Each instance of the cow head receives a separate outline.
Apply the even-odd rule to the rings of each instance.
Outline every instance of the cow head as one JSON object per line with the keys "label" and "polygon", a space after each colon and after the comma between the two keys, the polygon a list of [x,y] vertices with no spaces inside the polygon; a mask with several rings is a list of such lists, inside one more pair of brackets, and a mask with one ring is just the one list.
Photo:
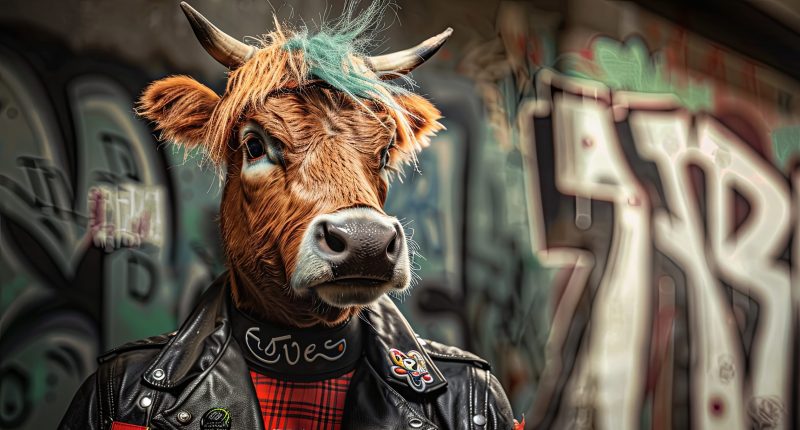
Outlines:
{"label": "cow head", "polygon": [[405,163],[413,162],[418,152],[441,127],[439,111],[425,99],[389,83],[391,79],[402,76],[432,56],[450,35],[450,29],[410,49],[377,57],[359,55],[346,37],[352,26],[337,33],[313,36],[277,29],[265,36],[260,47],[246,45],[225,34],[185,3],[181,4],[200,42],[215,59],[231,69],[225,92],[221,96],[191,78],[179,75],[154,82],[146,89],[139,102],[139,114],[154,122],[164,138],[189,148],[197,147],[226,175],[221,205],[220,222],[237,307],[292,325],[337,324],[386,293],[407,290],[411,279],[409,244],[398,220],[382,211],[390,176]]}

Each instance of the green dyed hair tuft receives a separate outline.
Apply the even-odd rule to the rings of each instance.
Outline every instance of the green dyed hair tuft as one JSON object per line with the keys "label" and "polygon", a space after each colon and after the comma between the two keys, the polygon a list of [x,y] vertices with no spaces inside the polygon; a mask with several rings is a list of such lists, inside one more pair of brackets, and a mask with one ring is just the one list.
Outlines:
{"label": "green dyed hair tuft", "polygon": [[[363,106],[362,99],[378,101],[394,109],[401,109],[390,95],[394,94],[405,94],[410,92],[397,83],[359,73],[352,60],[352,56],[366,56],[366,49],[374,42],[372,29],[380,22],[386,10],[391,7],[393,3],[382,1],[373,1],[362,13],[356,14],[357,1],[349,1],[346,5],[343,15],[331,24],[323,22],[317,33],[310,36],[306,26],[296,32],[283,46],[287,51],[301,51],[309,73],[309,78],[322,80],[333,87],[343,92]],[[413,81],[408,76],[402,76],[401,82],[413,85]]]}

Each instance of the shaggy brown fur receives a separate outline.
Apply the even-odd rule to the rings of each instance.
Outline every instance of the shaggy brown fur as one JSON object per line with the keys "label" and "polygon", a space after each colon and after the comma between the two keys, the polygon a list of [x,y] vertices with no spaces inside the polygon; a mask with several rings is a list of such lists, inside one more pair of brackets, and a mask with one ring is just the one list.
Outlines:
{"label": "shaggy brown fur", "polygon": [[[416,153],[441,126],[439,112],[430,102],[416,95],[395,96],[399,110],[364,100],[362,105],[334,90],[308,84],[296,54],[280,48],[286,37],[278,31],[267,36],[265,45],[246,63],[230,74],[226,90],[222,97],[189,77],[181,76],[169,77],[151,84],[144,92],[138,106],[140,115],[155,122],[163,138],[188,147],[201,147],[214,164],[227,170],[220,215],[222,235],[234,287],[234,300],[238,307],[278,323],[303,327],[319,324],[334,325],[356,314],[359,308],[340,309],[329,306],[312,297],[297,297],[288,286],[305,228],[315,216],[357,206],[369,207],[381,212],[388,187],[380,170],[380,153],[394,137],[396,146],[390,153],[390,165],[395,168],[414,159]],[[268,175],[254,177],[242,175],[242,148],[237,135],[238,127],[252,119],[283,143],[286,168],[274,168]]]}

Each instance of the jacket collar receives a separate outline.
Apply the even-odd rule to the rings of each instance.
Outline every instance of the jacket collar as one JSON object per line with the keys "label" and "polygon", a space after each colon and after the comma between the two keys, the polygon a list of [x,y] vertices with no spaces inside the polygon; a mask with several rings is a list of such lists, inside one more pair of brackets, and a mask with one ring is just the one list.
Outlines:
{"label": "jacket collar", "polygon": [[[226,271],[212,284],[202,296],[199,304],[185,321],[176,334],[149,365],[143,376],[144,381],[153,387],[167,389],[178,387],[215,365],[225,351],[232,337],[229,315],[230,294],[229,275]],[[376,303],[363,309],[361,319],[365,322],[367,333],[364,343],[365,357],[382,381],[393,386],[401,392],[429,393],[446,387],[447,381],[422,346],[406,320],[392,301],[387,297],[383,297]],[[392,369],[398,365],[392,358],[392,348],[408,356],[418,357],[430,377],[421,384],[411,384],[410,377],[402,376]]]}

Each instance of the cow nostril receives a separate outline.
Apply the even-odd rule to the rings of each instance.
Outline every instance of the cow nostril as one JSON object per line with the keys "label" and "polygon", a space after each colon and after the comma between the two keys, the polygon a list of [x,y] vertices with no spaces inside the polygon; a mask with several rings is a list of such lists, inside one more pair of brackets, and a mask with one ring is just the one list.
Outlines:
{"label": "cow nostril", "polygon": [[343,252],[346,248],[345,242],[341,238],[337,237],[335,233],[331,232],[328,228],[328,224],[324,223],[322,227],[325,242],[329,249],[334,252],[339,253]]}
{"label": "cow nostril", "polygon": [[395,253],[397,239],[397,235],[396,232],[393,236],[386,249],[387,254],[391,255]]}

